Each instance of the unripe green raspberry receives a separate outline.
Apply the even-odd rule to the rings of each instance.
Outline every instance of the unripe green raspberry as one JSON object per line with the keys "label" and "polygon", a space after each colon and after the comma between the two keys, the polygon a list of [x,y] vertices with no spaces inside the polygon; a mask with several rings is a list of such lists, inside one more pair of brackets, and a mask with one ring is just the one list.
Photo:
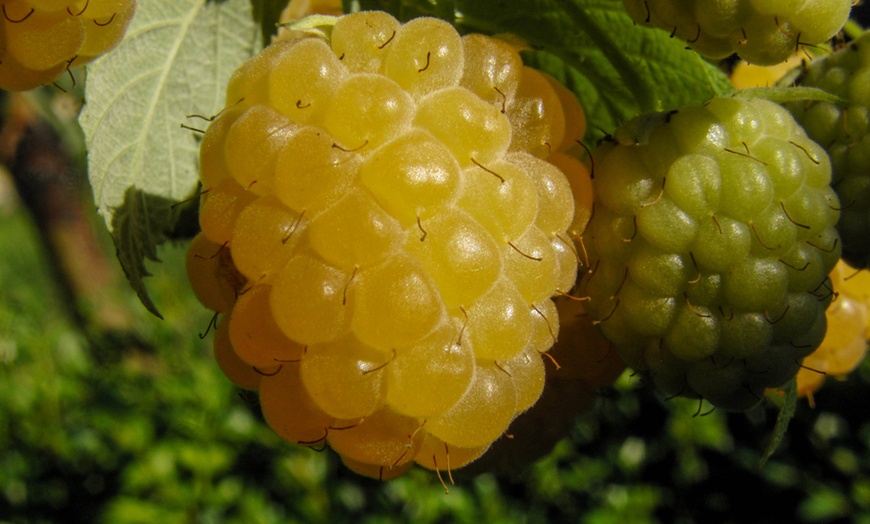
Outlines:
{"label": "unripe green raspberry", "polygon": [[818,58],[804,65],[796,81],[799,85],[821,88],[844,99],[843,104],[821,101],[792,103],[787,106],[805,128],[808,135],[826,148],[831,158],[833,177],[832,185],[840,198],[842,210],[837,227],[842,239],[842,256],[845,261],[856,268],[870,268],[870,175],[870,32],[865,32],[862,36],[844,48],[830,55]]}
{"label": "unripe green raspberry", "polygon": [[760,65],[771,65],[784,61],[802,46],[813,46],[830,40],[844,25],[850,13],[853,0],[806,0],[798,2],[787,0],[624,0],[626,9],[635,22],[663,29],[686,42],[688,46],[706,57],[723,58],[735,53],[748,62]]}
{"label": "unripe green raspberry", "polygon": [[825,309],[832,295],[826,277],[839,258],[840,244],[834,225],[839,215],[838,199],[830,185],[830,165],[825,151],[802,132],[784,108],[763,99],[715,98],[704,105],[633,121],[615,134],[620,142],[603,145],[596,153],[595,210],[584,240],[592,264],[579,290],[589,296],[588,311],[630,366],[645,373],[667,396],[700,397],[726,410],[745,410],[759,402],[765,389],[783,384],[796,373],[802,358],[819,345],[825,332]]}

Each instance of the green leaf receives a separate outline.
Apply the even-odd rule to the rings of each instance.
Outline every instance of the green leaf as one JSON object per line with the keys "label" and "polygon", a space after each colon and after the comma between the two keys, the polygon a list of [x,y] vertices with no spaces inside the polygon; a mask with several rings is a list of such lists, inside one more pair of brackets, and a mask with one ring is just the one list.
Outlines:
{"label": "green leaf", "polygon": [[89,66],[85,94],[86,104],[80,116],[88,147],[89,176],[96,204],[114,238],[120,261],[132,285],[150,311],[158,314],[144,286],[144,259],[155,259],[156,248],[173,222],[173,210],[168,206],[144,205],[129,196],[141,194],[168,201],[178,201],[193,194],[198,180],[198,135],[180,125],[197,123],[186,115],[212,115],[223,109],[225,87],[232,72],[261,46],[260,27],[253,21],[250,0],[150,0],[141,2],[125,38],[117,48]]}
{"label": "green leaf", "polygon": [[785,398],[777,418],[773,435],[769,444],[759,462],[759,468],[763,467],[780,445],[787,431],[789,424],[795,413],[797,402],[797,381],[794,377],[785,388]]}
{"label": "green leaf", "polygon": [[116,208],[113,214],[111,226],[117,256],[127,277],[143,304],[150,311],[158,317],[163,318],[144,286],[143,277],[150,276],[144,260],[159,261],[156,248],[167,239],[167,232],[171,230],[177,219],[176,207],[173,202],[167,199],[152,195],[130,186],[121,205]]}
{"label": "green leaf", "polygon": [[[713,97],[733,92],[725,73],[686,47],[685,43],[671,37],[664,31],[637,26],[626,13],[621,2],[610,0],[452,0],[447,2],[424,0],[358,0],[363,9],[386,9],[401,19],[408,15],[428,14],[442,17],[454,23],[463,32],[479,32],[488,34],[511,33],[525,39],[536,51],[524,54],[528,63],[552,74],[575,92],[585,109],[590,126],[586,139],[595,139],[612,132],[622,123],[642,113],[674,109],[699,104]],[[448,16],[443,15],[443,4],[453,8]]]}

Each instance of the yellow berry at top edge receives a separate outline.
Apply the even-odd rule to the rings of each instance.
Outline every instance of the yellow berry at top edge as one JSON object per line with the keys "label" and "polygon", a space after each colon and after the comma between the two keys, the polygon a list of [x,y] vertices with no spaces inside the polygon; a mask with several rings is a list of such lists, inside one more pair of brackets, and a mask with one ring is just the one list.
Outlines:
{"label": "yellow berry at top edge", "polygon": [[44,11],[34,11],[28,16],[24,6],[17,6],[23,12],[16,12],[16,7],[6,6],[7,20],[19,17],[21,21],[14,23],[4,22],[6,35],[6,51],[15,61],[35,70],[46,70],[73,57],[84,41],[84,28],[81,21],[68,15],[65,10],[48,12]]}
{"label": "yellow berry at top edge", "polygon": [[122,39],[135,12],[136,4],[132,2],[119,2],[110,14],[101,17],[98,13],[87,13],[96,15],[90,20],[84,20],[84,39],[75,59],[72,63],[73,67],[90,61],[102,54],[108,49],[114,48]]}
{"label": "yellow berry at top edge", "polygon": [[[35,9],[42,11],[56,11],[65,10],[68,8],[73,8],[77,0],[24,0],[22,1]],[[78,10],[73,11],[78,13]]]}
{"label": "yellow berry at top edge", "polygon": [[3,17],[0,22],[0,89],[15,91],[29,90],[55,81],[60,75],[74,67],[80,66],[110,51],[120,43],[133,17],[137,5],[135,0],[8,0],[3,5]]}

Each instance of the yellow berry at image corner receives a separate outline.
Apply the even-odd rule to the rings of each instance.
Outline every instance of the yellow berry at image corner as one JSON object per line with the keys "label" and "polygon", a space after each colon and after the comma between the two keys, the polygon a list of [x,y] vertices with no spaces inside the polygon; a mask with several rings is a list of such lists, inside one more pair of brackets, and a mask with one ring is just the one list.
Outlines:
{"label": "yellow berry at image corner", "polygon": [[[381,479],[398,475],[413,462],[433,470],[456,468],[477,458],[538,400],[555,362],[544,357],[559,335],[560,317],[553,298],[570,292],[576,282],[580,248],[577,242],[591,215],[591,176],[576,147],[587,126],[584,111],[574,96],[548,75],[524,65],[513,43],[482,35],[463,35],[445,21],[423,16],[402,24],[385,12],[365,11],[344,16],[316,18],[332,29],[317,33],[287,33],[235,71],[227,88],[227,107],[209,126],[200,149],[203,192],[200,220],[203,234],[222,262],[200,265],[210,270],[197,289],[206,306],[223,310],[214,349],[227,376],[241,387],[259,389],[268,424],[288,441],[303,445],[329,444],[352,470]],[[226,289],[239,289],[237,299],[226,304]]]}
{"label": "yellow berry at image corner", "polygon": [[48,3],[35,0],[20,0],[3,4],[3,17],[0,21],[0,40],[6,43],[0,50],[0,89],[11,91],[24,91],[54,82],[69,69],[83,65],[110,51],[120,43],[136,10],[136,0],[72,0],[65,2]]}

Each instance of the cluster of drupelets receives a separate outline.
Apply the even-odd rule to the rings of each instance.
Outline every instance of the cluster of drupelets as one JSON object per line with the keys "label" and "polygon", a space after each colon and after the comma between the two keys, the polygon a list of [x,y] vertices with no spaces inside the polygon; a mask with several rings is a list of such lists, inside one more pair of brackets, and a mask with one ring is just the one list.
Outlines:
{"label": "cluster of drupelets", "polygon": [[136,0],[14,0],[2,2],[0,24],[0,89],[15,91],[26,90],[53,82],[62,74],[74,67],[82,65],[114,48],[122,39],[136,8]]}
{"label": "cluster of drupelets", "polygon": [[[668,395],[700,398],[724,409],[745,410],[759,402],[767,388],[780,386],[797,373],[801,393],[817,388],[823,373],[848,372],[864,354],[865,304],[843,294],[825,316],[835,292],[828,276],[842,248],[835,227],[840,211],[825,150],[807,137],[785,108],[763,100],[717,98],[701,107],[639,119],[616,132],[616,143],[598,148],[594,213],[590,177],[578,154],[585,123],[577,100],[552,79],[524,65],[510,44],[478,35],[460,36],[446,23],[424,17],[402,26],[385,13],[368,12],[342,18],[323,36],[279,41],[240,68],[227,89],[227,106],[212,124],[202,143],[202,234],[194,240],[188,259],[192,281],[203,303],[221,314],[214,350],[226,374],[242,387],[259,390],[266,421],[287,440],[306,445],[330,445],[355,471],[383,479],[400,474],[415,462],[437,471],[459,468],[480,456],[540,395],[545,381],[543,354],[551,347],[567,317],[570,330],[556,348],[573,350],[553,362],[591,353],[581,348],[601,347],[591,376],[545,374],[559,406],[566,390],[578,412],[592,401],[594,389],[613,380],[627,361]],[[828,322],[849,327],[848,335],[823,339]],[[585,261],[582,285],[572,295],[579,260]],[[616,345],[602,344],[594,324]]]}
{"label": "cluster of drupelets", "polygon": [[544,390],[536,404],[511,423],[507,437],[497,440],[485,454],[466,469],[467,474],[492,473],[516,478],[528,470],[530,464],[551,452],[556,444],[571,432],[580,416],[592,413],[595,407],[614,390],[613,384],[627,368],[610,343],[599,331],[585,310],[584,301],[572,296],[563,295],[553,298],[558,310],[560,327],[558,340],[548,353],[560,368],[548,370]]}
{"label": "cluster of drupelets", "polygon": [[865,32],[842,49],[807,63],[799,69],[799,75],[795,80],[799,85],[820,88],[845,100],[846,104],[823,101],[798,102],[787,104],[790,110],[812,139],[823,146],[831,158],[833,176],[832,185],[840,198],[843,208],[838,227],[843,243],[843,259],[855,268],[865,268],[870,266],[870,160],[870,32]]}
{"label": "cluster of drupelets", "polygon": [[[760,402],[767,388],[781,386],[796,374],[803,358],[819,346],[826,332],[825,310],[834,295],[828,277],[840,256],[840,241],[835,227],[839,214],[839,200],[830,185],[831,169],[825,149],[809,139],[785,108],[767,100],[735,97],[714,99],[702,106],[689,108],[627,126],[616,137],[623,142],[601,146],[596,152],[595,213],[583,238],[593,265],[577,293],[590,297],[587,308],[629,366],[648,375],[665,395],[701,398],[723,409],[745,410]],[[643,132],[632,137],[628,130]]]}
{"label": "cluster of drupelets", "polygon": [[237,70],[227,90],[227,106],[210,125],[201,145],[202,197],[200,213],[201,234],[194,239],[188,257],[189,276],[203,304],[222,314],[215,339],[215,354],[226,374],[242,387],[258,390],[265,420],[288,441],[311,446],[330,445],[354,471],[378,478],[395,477],[415,463],[438,471],[455,469],[477,458],[540,396],[545,380],[545,357],[559,334],[559,316],[551,297],[569,292],[575,284],[579,257],[574,243],[591,215],[591,179],[578,154],[585,126],[583,112],[573,95],[549,76],[523,65],[515,46],[480,34],[461,37],[451,25],[437,19],[419,18],[402,25],[385,12],[363,12],[338,18],[326,36],[277,41]]}
{"label": "cluster of drupelets", "polygon": [[687,42],[687,46],[704,56],[712,58],[726,58],[735,52],[751,64],[768,65],[781,63],[802,46],[814,46],[826,42],[839,32],[848,18],[854,0],[805,0],[801,2],[782,0],[720,0],[713,2],[706,0],[623,0],[626,9],[635,22],[669,31],[674,36]]}
{"label": "cluster of drupelets", "polygon": [[797,392],[814,403],[813,395],[829,377],[842,377],[852,372],[864,358],[870,333],[866,328],[870,323],[870,280],[865,269],[870,263],[870,238],[866,235],[870,226],[870,99],[870,32],[865,32],[846,45],[824,52],[810,60],[812,55],[803,52],[795,54],[787,62],[767,67],[738,63],[730,79],[737,89],[795,84],[806,87],[817,87],[842,98],[841,102],[810,100],[785,104],[811,138],[823,147],[831,158],[832,172],[831,185],[839,197],[841,213],[837,226],[841,239],[842,259],[830,276],[836,297],[826,312],[828,327],[826,337],[816,351],[805,358],[797,375]]}
{"label": "cluster of drupelets", "polygon": [[832,171],[832,185],[840,200],[842,209],[837,228],[842,238],[842,261],[831,275],[833,288],[839,295],[828,310],[828,334],[819,349],[804,360],[804,367],[798,374],[798,391],[812,399],[812,393],[821,386],[827,376],[843,376],[857,367],[865,355],[870,334],[866,328],[870,323],[870,281],[866,269],[870,263],[870,176],[870,32],[866,32],[841,49],[796,68],[797,77],[789,79],[803,86],[818,87],[845,100],[845,105],[822,101],[800,102],[787,105],[811,138],[823,146],[831,157]]}

